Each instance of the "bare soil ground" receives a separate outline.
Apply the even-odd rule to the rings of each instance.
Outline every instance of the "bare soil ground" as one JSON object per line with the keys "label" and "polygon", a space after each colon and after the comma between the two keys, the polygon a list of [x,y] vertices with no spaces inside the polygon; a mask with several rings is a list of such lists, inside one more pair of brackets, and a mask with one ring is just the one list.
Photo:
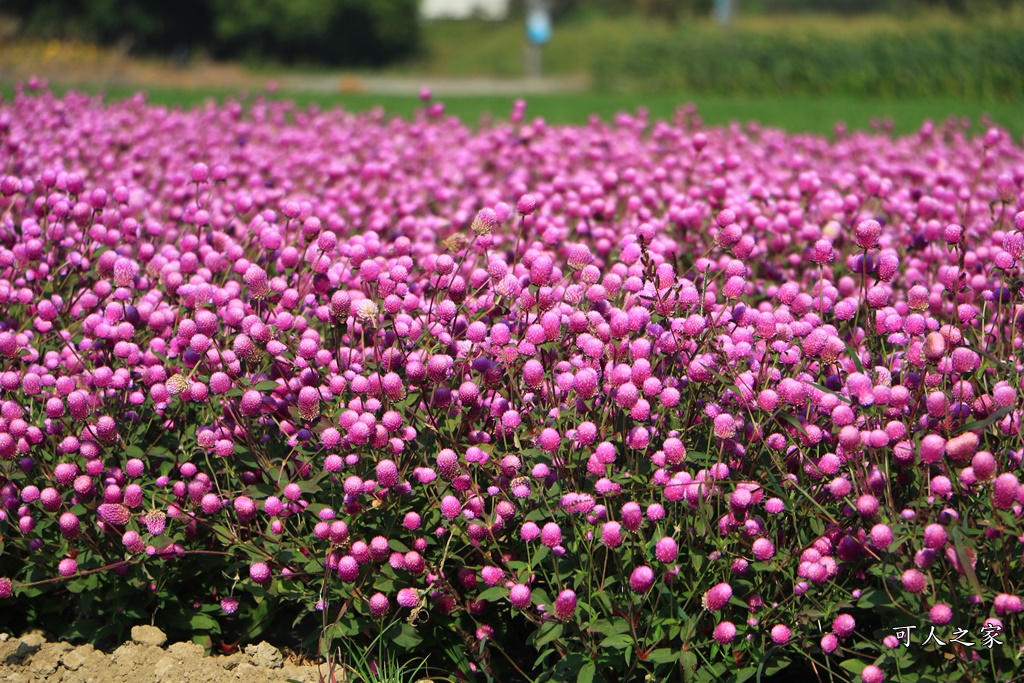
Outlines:
{"label": "bare soil ground", "polygon": [[289,681],[317,683],[320,679],[316,666],[301,666],[288,662],[282,652],[265,642],[247,646],[241,651],[225,656],[204,656],[204,648],[194,643],[179,642],[167,645],[165,635],[156,627],[142,626],[133,628],[132,639],[108,654],[87,645],[74,646],[68,643],[50,642],[39,632],[31,632],[19,638],[0,633],[0,683],[285,683]]}

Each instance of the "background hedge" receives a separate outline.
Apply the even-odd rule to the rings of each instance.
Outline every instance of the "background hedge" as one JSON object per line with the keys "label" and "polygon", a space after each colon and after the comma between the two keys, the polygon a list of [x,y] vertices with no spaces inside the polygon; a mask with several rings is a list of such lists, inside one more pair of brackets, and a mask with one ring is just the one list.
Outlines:
{"label": "background hedge", "polygon": [[1024,95],[1024,29],[1017,25],[965,24],[960,27],[916,28],[909,22],[906,30],[847,35],[832,33],[777,34],[744,27],[728,30],[705,26],[692,27],[669,37],[638,37],[610,47],[595,59],[593,70],[596,85],[605,90],[631,92],[684,91],[690,93],[740,94],[754,96],[767,94],[868,97],[949,97],[1018,102]]}

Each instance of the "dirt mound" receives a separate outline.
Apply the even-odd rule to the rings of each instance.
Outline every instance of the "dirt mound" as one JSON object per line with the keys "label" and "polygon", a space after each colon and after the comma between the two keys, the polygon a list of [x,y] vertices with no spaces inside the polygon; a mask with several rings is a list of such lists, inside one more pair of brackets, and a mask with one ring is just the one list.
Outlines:
{"label": "dirt mound", "polygon": [[195,643],[181,642],[164,647],[167,638],[158,628],[145,626],[133,628],[131,641],[122,645],[109,654],[97,650],[91,645],[76,646],[60,642],[48,642],[44,636],[35,632],[16,638],[0,633],[0,683],[270,683],[297,681],[304,683],[317,683],[320,679],[316,666],[298,666],[288,662],[279,650],[265,642],[248,646],[242,651],[227,656],[204,656],[204,649]]}

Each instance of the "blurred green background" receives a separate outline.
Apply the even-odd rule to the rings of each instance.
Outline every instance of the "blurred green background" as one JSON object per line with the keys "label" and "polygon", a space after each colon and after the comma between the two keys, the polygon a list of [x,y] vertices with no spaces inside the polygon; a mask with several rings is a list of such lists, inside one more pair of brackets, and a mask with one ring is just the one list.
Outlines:
{"label": "blurred green background", "polygon": [[[37,73],[59,90],[73,87],[120,97],[144,88],[152,101],[174,105],[261,91],[268,80],[281,86],[275,96],[328,106],[340,104],[359,111],[378,105],[395,114],[409,114],[417,106],[418,83],[432,84],[450,111],[474,123],[487,116],[506,117],[514,97],[525,96],[530,112],[556,122],[584,122],[591,113],[607,119],[617,111],[646,107],[654,117],[669,117],[682,102],[696,102],[705,121],[754,120],[795,130],[830,132],[838,119],[857,129],[890,117],[898,133],[918,127],[923,119],[968,116],[979,126],[984,113],[1016,134],[1024,133],[1024,116],[1017,111],[1024,100],[1024,0],[731,0],[727,19],[715,11],[718,0],[0,0],[0,92],[10,96],[15,83]],[[553,20],[552,41],[538,50],[543,78],[529,77],[525,17],[532,3],[545,3]],[[488,18],[430,19],[433,10],[445,4],[497,8]]]}

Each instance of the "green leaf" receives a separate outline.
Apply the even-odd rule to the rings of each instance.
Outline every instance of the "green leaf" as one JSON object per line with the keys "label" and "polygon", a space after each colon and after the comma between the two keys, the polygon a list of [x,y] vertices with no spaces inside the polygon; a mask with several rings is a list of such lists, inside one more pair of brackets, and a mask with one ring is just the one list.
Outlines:
{"label": "green leaf", "polygon": [[791,660],[787,657],[783,656],[775,659],[771,665],[763,667],[763,675],[771,677],[785,669],[791,664]]}
{"label": "green leaf", "polygon": [[965,433],[969,431],[980,430],[984,431],[990,426],[1012,412],[1017,406],[1009,405],[997,410],[983,420],[979,420],[973,421],[964,425],[957,430],[957,434]]}
{"label": "green leaf", "polygon": [[422,642],[422,638],[417,634],[416,630],[411,624],[403,623],[400,629],[391,639],[395,644],[407,649],[412,649],[416,647]]}
{"label": "green leaf", "polygon": [[845,669],[858,676],[866,667],[868,663],[863,660],[857,659],[847,659],[840,663],[840,666]]}
{"label": "green leaf", "polygon": [[698,663],[698,658],[695,652],[688,650],[684,650],[682,653],[680,658],[682,671],[684,680],[689,681],[694,680],[694,672],[696,671]]}
{"label": "green leaf", "polygon": [[507,596],[509,590],[502,586],[494,586],[485,590],[477,596],[477,600],[482,601],[493,601],[501,599]]}
{"label": "green leaf", "polygon": [[959,527],[950,526],[950,534],[953,539],[957,557],[970,585],[977,595],[981,595],[982,591],[981,587],[964,546],[961,536]]}
{"label": "green leaf", "polygon": [[646,661],[658,664],[662,664],[674,661],[678,658],[678,652],[670,648],[658,648],[649,654]]}
{"label": "green leaf", "polygon": [[539,649],[544,645],[560,638],[563,630],[563,624],[559,622],[550,622],[543,627],[537,632],[538,636],[532,646]]}
{"label": "green leaf", "polygon": [[218,622],[207,614],[197,613],[191,616],[189,620],[189,625],[193,630],[203,632],[219,632],[219,626]]}
{"label": "green leaf", "polygon": [[849,356],[855,365],[859,373],[865,374],[865,370],[861,360],[854,347],[849,342],[843,341]]}
{"label": "green leaf", "polygon": [[852,401],[849,397],[843,395],[817,383],[805,380],[805,384],[813,387],[821,391],[832,395],[841,401],[851,405]]}
{"label": "green leaf", "polygon": [[596,664],[592,661],[587,661],[580,669],[576,679],[577,683],[592,683],[596,672]]}
{"label": "green leaf", "polygon": [[620,619],[613,621],[606,619],[602,619],[594,622],[589,626],[589,630],[594,633],[609,635],[619,634],[628,631],[628,625],[625,619]]}
{"label": "green leaf", "polygon": [[890,601],[888,597],[884,591],[874,589],[864,591],[858,600],[857,607],[860,608],[872,609],[889,603]]}
{"label": "green leaf", "polygon": [[614,634],[607,637],[601,642],[601,647],[611,648],[621,650],[632,646],[633,640],[629,634]]}
{"label": "green leaf", "polygon": [[272,391],[277,389],[279,385],[277,381],[271,380],[265,380],[256,384],[254,388],[258,391]]}
{"label": "green leaf", "polygon": [[383,575],[378,575],[374,583],[374,588],[380,591],[387,593],[394,592],[396,585],[394,579]]}
{"label": "green leaf", "polygon": [[805,436],[807,436],[807,432],[805,426],[801,423],[793,416],[784,410],[781,410],[776,413],[776,417],[781,418],[792,425]]}

